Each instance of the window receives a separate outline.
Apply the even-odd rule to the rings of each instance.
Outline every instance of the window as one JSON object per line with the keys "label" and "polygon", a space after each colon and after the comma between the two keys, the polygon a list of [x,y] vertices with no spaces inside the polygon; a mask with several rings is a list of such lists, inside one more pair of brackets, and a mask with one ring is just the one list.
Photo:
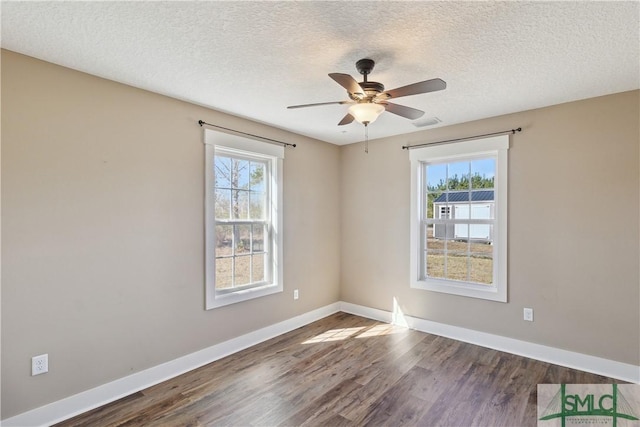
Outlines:
{"label": "window", "polygon": [[448,206],[441,206],[440,209],[440,218],[444,219],[449,218],[450,212],[450,207]]}
{"label": "window", "polygon": [[410,153],[412,173],[411,192],[411,286],[415,288],[505,302],[507,298],[507,154],[509,139],[506,135],[464,142],[414,149]]}
{"label": "window", "polygon": [[209,309],[279,292],[283,290],[282,271],[282,161],[285,148],[206,129],[205,133],[206,155],[205,215],[206,241],[206,308]]}

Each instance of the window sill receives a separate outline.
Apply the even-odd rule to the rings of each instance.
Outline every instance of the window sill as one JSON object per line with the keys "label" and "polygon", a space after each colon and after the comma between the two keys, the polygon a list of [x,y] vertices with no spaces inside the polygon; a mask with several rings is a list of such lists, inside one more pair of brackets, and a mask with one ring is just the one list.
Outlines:
{"label": "window sill", "polygon": [[485,285],[445,280],[430,279],[411,282],[411,288],[469,297],[490,300],[500,302],[507,302],[506,292],[500,292],[499,288],[506,289],[506,286],[500,287],[493,285]]}
{"label": "window sill", "polygon": [[283,291],[282,284],[276,284],[266,284],[261,286],[248,288],[235,291],[225,291],[208,293],[207,297],[206,308],[207,310],[228,305],[261,297],[281,292]]}

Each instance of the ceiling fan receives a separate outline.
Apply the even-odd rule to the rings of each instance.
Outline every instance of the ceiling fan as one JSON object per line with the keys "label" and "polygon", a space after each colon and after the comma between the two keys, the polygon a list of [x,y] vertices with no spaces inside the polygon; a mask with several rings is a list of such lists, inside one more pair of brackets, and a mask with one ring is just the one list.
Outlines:
{"label": "ceiling fan", "polygon": [[414,120],[422,116],[424,112],[414,108],[387,102],[390,99],[442,90],[446,88],[446,82],[438,78],[428,80],[385,91],[384,85],[378,82],[368,81],[368,77],[376,63],[371,59],[365,58],[356,62],[356,69],[364,76],[363,81],[359,83],[349,74],[335,73],[330,73],[329,77],[346,89],[350,100],[297,105],[286,107],[292,109],[335,104],[350,104],[348,112],[338,124],[340,126],[348,124],[354,120],[366,126],[375,121],[380,114],[385,110],[402,117]]}

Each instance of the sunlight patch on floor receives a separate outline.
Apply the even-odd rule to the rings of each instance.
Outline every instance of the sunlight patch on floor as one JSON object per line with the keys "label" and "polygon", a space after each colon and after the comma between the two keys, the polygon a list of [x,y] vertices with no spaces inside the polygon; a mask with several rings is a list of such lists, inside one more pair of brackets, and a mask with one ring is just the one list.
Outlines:
{"label": "sunlight patch on floor", "polygon": [[356,334],[366,327],[354,327],[352,328],[347,328],[333,329],[322,333],[308,340],[303,342],[302,344],[308,344],[324,342],[335,341],[343,340],[351,337]]}
{"label": "sunlight patch on floor", "polygon": [[400,326],[389,324],[381,324],[370,327],[358,327],[334,329],[324,332],[301,343],[304,344],[309,344],[325,342],[345,340],[351,338],[367,338],[401,333],[407,329]]}
{"label": "sunlight patch on floor", "polygon": [[388,335],[400,333],[405,329],[394,325],[387,324],[382,325],[377,325],[360,334],[357,335],[356,338],[363,338]]}

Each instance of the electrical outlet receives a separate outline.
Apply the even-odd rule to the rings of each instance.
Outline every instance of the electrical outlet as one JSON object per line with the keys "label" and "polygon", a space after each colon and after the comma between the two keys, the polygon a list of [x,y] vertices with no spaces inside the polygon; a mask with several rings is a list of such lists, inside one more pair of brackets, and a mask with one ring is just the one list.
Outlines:
{"label": "electrical outlet", "polygon": [[294,300],[300,299],[299,298],[299,293],[298,289],[295,289],[293,295]]}
{"label": "electrical outlet", "polygon": [[523,316],[525,321],[529,321],[533,322],[533,309],[531,308],[524,308],[523,312]]}
{"label": "electrical outlet", "polygon": [[32,357],[32,376],[43,374],[48,372],[48,354],[45,354]]}

